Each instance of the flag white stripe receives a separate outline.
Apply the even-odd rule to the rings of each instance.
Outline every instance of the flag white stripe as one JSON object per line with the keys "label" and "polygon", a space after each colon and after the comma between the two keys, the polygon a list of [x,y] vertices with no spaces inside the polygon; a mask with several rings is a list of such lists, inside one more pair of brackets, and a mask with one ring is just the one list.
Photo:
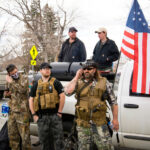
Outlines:
{"label": "flag white stripe", "polygon": [[128,42],[129,43],[133,44],[134,46],[134,40],[124,35],[124,40]]}
{"label": "flag white stripe", "polygon": [[142,61],[143,57],[141,56],[143,56],[142,51],[143,47],[142,46],[143,38],[143,34],[142,33],[138,33],[138,72],[137,87],[137,92],[140,93],[141,93],[142,78],[142,69],[143,71],[142,65],[143,65]]}
{"label": "flag white stripe", "polygon": [[147,76],[146,83],[146,94],[149,94],[150,82],[150,34],[148,34],[147,39],[147,69],[146,67],[147,71],[147,75],[146,73]]}
{"label": "flag white stripe", "polygon": [[134,34],[134,30],[126,26],[125,30],[131,34],[135,35]]}
{"label": "flag white stripe", "polygon": [[129,53],[133,55],[134,55],[134,50],[126,46],[122,43],[122,48]]}

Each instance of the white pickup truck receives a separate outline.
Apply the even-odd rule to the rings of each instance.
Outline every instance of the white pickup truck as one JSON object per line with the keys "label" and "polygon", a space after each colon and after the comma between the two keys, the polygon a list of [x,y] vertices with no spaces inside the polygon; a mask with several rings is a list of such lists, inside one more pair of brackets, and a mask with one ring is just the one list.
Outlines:
{"label": "white pickup truck", "polygon": [[[117,140],[116,133],[113,134],[113,144],[118,147],[125,147],[137,149],[146,150],[144,149],[150,150],[150,95],[148,95],[136,94],[132,93],[132,81],[133,67],[133,63],[132,61],[124,65],[120,75],[115,84],[119,83],[118,85],[117,100],[118,102],[119,114],[118,118],[120,127],[118,133],[118,139],[120,140]],[[116,86],[117,85],[113,86],[116,87]],[[118,81],[119,78],[119,82]]]}
{"label": "white pickup truck", "polygon": [[[114,88],[117,98],[119,110],[118,117],[119,121],[119,125],[120,127],[118,133],[114,132],[112,137],[114,146],[115,146],[115,149],[119,149],[123,147],[130,148],[145,150],[145,149],[150,150],[150,115],[149,111],[150,105],[150,96],[148,95],[133,94],[131,91],[133,66],[133,62],[130,62],[125,65],[124,65],[122,71],[117,73],[115,81]],[[80,67],[79,62],[78,64],[74,64],[74,63],[68,65],[66,62],[66,64],[52,63],[53,68],[56,70],[52,70],[52,73],[55,74],[55,77],[60,79],[63,85],[65,85],[69,82],[66,80],[71,80],[71,79],[75,74],[75,73]],[[63,119],[64,131],[66,135],[69,134],[73,121],[74,117],[76,100],[73,95],[72,97],[66,97],[66,100],[65,105],[63,111]],[[37,135],[37,126],[35,123],[31,123],[31,134],[36,135]],[[4,118],[0,117],[0,125],[4,119]],[[113,77],[110,75],[108,75],[110,80],[113,80]],[[1,101],[0,101],[1,104],[3,102]]]}

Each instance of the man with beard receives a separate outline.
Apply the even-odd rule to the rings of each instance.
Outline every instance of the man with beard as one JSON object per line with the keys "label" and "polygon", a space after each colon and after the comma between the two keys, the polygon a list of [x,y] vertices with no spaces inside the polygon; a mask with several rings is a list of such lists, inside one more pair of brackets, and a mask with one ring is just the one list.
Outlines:
{"label": "man with beard", "polygon": [[61,62],[84,62],[86,59],[86,52],[84,44],[81,40],[76,37],[76,35],[77,29],[75,27],[71,27],[70,29],[69,27],[69,33],[68,31],[69,38],[70,39],[68,39],[63,43],[60,53],[58,57],[58,61]]}
{"label": "man with beard", "polygon": [[37,122],[38,128],[39,137],[41,145],[42,150],[53,150],[53,146],[55,150],[62,150],[64,149],[63,138],[63,131],[61,118],[62,116],[62,112],[64,105],[65,101],[65,97],[62,84],[56,79],[55,78],[50,76],[51,74],[51,66],[47,63],[42,63],[40,66],[40,72],[42,76],[43,77],[37,81],[39,82],[35,82],[32,88],[30,93],[29,104],[32,115],[35,122]]}
{"label": "man with beard", "polygon": [[29,121],[30,117],[28,101],[28,77],[24,75],[18,73],[17,67],[15,65],[11,64],[9,65],[8,65],[6,69],[8,73],[8,74],[6,77],[6,82],[7,80],[6,87],[7,85],[6,89],[5,94],[4,92],[5,97],[10,97],[8,104],[10,108],[8,122],[8,133],[10,146],[12,150],[21,150],[19,149],[26,150],[31,150],[30,134]]}
{"label": "man with beard", "polygon": [[78,135],[78,139],[79,143],[78,148],[80,150],[89,150],[91,145],[90,146],[91,133],[90,126],[91,120],[95,125],[95,127],[97,131],[97,133],[92,133],[92,138],[98,149],[100,150],[102,149],[109,150],[113,149],[113,148],[110,135],[107,127],[106,114],[107,108],[106,101],[106,97],[108,98],[109,96],[109,103],[112,107],[113,117],[113,122],[112,120],[113,128],[114,130],[118,130],[119,126],[118,121],[118,107],[116,99],[109,82],[105,78],[100,76],[97,70],[97,64],[92,60],[87,60],[85,64],[82,64],[82,68],[77,71],[76,75],[72,81],[65,87],[65,92],[67,96],[72,95],[74,92],[77,99],[76,110],[76,115],[77,119],[76,119]]}

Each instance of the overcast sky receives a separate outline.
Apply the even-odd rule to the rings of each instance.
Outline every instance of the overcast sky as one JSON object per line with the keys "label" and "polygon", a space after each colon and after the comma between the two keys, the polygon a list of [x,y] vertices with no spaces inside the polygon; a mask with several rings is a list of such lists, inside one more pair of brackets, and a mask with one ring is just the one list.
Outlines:
{"label": "overcast sky", "polygon": [[[106,27],[108,31],[108,36],[109,38],[114,40],[118,46],[119,50],[120,49],[126,22],[131,6],[132,2],[132,0],[64,0],[64,8],[68,11],[66,12],[71,12],[72,10],[76,10],[77,16],[78,16],[72,25],[73,26],[75,26],[78,30],[77,36],[83,41],[85,45],[87,50],[88,58],[92,56],[93,49],[98,40],[99,40],[97,35],[93,32],[100,27]],[[147,21],[150,22],[150,0],[138,0],[139,3],[142,9]],[[42,0],[43,3],[48,2],[54,9],[55,10],[57,9],[56,5],[56,0],[46,0]],[[12,30],[10,26],[10,31],[8,31],[12,34],[19,32],[20,32],[18,25],[19,27],[18,23],[16,29],[14,26]],[[65,31],[65,35],[67,35],[68,29]],[[61,0],[57,0],[59,2],[63,1]],[[10,21],[13,20],[12,18]]]}

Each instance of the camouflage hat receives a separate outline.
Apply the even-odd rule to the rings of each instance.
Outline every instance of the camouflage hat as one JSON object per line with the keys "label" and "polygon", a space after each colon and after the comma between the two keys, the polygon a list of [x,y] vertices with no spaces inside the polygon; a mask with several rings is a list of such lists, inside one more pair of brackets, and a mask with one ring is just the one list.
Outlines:
{"label": "camouflage hat", "polygon": [[96,62],[93,62],[95,61],[91,59],[87,59],[86,62],[82,63],[79,64],[83,67],[81,68],[85,68],[92,67],[97,68],[98,67]]}
{"label": "camouflage hat", "polygon": [[45,63],[43,63],[40,65],[40,69],[48,68],[52,68],[49,63],[44,62]]}

